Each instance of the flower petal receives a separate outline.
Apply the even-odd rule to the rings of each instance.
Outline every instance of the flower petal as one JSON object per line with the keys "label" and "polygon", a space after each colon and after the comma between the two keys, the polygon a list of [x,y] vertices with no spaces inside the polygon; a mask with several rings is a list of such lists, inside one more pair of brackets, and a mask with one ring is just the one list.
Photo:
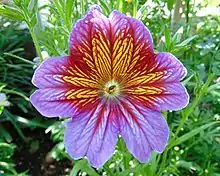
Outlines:
{"label": "flower petal", "polygon": [[92,88],[97,88],[97,83],[96,79],[88,69],[87,71],[85,65],[76,61],[70,57],[66,56],[63,57],[53,57],[49,58],[42,62],[40,66],[36,69],[34,75],[32,79],[32,82],[36,87],[41,88],[63,87],[72,87],[76,86],[80,87],[80,86]]}
{"label": "flower petal", "polygon": [[136,158],[141,162],[149,162],[152,151],[155,151],[159,153],[163,152],[166,146],[168,139],[169,135],[169,131],[168,126],[165,120],[162,116],[160,112],[151,110],[141,106],[134,104],[128,100],[124,99],[121,99],[119,111],[120,111],[119,124],[120,122],[120,134],[124,139],[126,143],[128,149],[134,156]]}
{"label": "flower petal", "polygon": [[50,117],[56,117],[60,116],[65,117],[69,117],[73,115],[75,110],[74,105],[74,104],[67,100],[65,95],[68,91],[67,89],[45,88],[46,89],[41,89],[37,90],[31,95],[30,100],[32,104],[43,116]]}
{"label": "flower petal", "polygon": [[143,23],[131,17],[129,17],[117,11],[113,11],[110,15],[109,19],[111,24],[111,40],[113,48],[112,51],[112,69],[113,78],[119,81],[123,78],[126,78],[135,67],[140,67],[142,63],[141,60],[146,59],[153,53],[153,41],[149,30],[145,27]]}
{"label": "flower petal", "polygon": [[71,33],[69,42],[71,54],[71,57],[85,63],[88,67],[98,78],[101,82],[105,82],[109,81],[111,75],[110,70],[111,72],[111,64],[110,41],[110,24],[108,18],[103,15],[99,6],[93,6],[87,13],[83,19],[78,21],[73,28]]}
{"label": "flower petal", "polygon": [[[59,117],[57,116],[66,117],[70,117],[91,106],[91,104],[97,101],[98,92],[93,90],[85,89],[79,89],[77,90],[65,88],[45,88],[43,89],[39,89],[34,92],[30,97],[30,100],[32,104],[43,116],[50,117]],[[78,95],[76,94],[79,93]]]}
{"label": "flower petal", "polygon": [[[148,63],[147,67],[148,69],[147,73],[158,73],[159,71],[163,71],[163,77],[160,77],[162,78],[155,81],[165,81],[169,82],[180,81],[186,76],[187,72],[186,68],[183,65],[175,56],[169,53],[163,52],[161,52],[156,55],[155,59]],[[153,80],[152,81],[153,83]]]}
{"label": "flower petal", "polygon": [[92,166],[98,168],[102,166],[112,155],[114,151],[117,140],[118,128],[115,122],[115,116],[110,106],[102,102],[97,104],[92,108],[88,109],[87,112],[82,113],[77,116],[72,118],[71,122],[68,122],[67,127],[65,133],[64,141],[65,145],[67,151],[73,159],[79,159],[85,156],[87,157],[89,161]]}
{"label": "flower petal", "polygon": [[89,68],[97,75],[102,82],[107,82],[113,79],[119,81],[123,77],[127,77],[130,71],[135,67],[139,67],[139,62],[144,58],[149,57],[153,52],[153,43],[151,35],[149,31],[143,24],[143,23],[135,19],[126,16],[119,12],[115,11],[111,13],[109,19],[102,14],[100,9],[96,6],[88,12],[82,20],[78,21],[74,27],[70,36],[70,41],[69,43],[72,57],[86,63]]}
{"label": "flower petal", "polygon": [[125,92],[128,96],[133,98],[140,104],[142,104],[149,108],[156,110],[178,110],[184,108],[188,104],[189,100],[189,96],[184,86],[180,82],[186,74],[186,70],[180,61],[179,61],[172,55],[168,53],[158,53],[154,58],[150,58],[146,64],[144,69],[142,68],[134,71],[130,76],[125,86]]}
{"label": "flower petal", "polygon": [[58,117],[56,116],[68,117],[72,116],[85,108],[89,107],[91,103],[94,103],[99,95],[99,86],[97,82],[93,76],[85,69],[81,63],[77,63],[69,57],[53,57],[55,58],[50,58],[43,62],[36,70],[32,80],[33,84],[39,88],[30,98],[31,102],[38,111],[43,115],[49,117]]}
{"label": "flower petal", "polygon": [[60,79],[61,76],[66,74],[68,65],[68,58],[67,56],[61,57],[55,57],[49,58],[42,62],[40,66],[36,69],[34,75],[32,79],[32,83],[37,87],[39,88],[52,87],[63,86],[64,83],[62,79]]}

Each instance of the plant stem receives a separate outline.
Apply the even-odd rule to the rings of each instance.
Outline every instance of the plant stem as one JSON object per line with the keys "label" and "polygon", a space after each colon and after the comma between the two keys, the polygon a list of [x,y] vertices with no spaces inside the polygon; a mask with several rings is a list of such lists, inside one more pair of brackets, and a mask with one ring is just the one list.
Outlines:
{"label": "plant stem", "polygon": [[85,12],[84,7],[85,3],[84,5],[84,0],[79,1],[81,2],[80,6],[81,4],[81,15],[82,17]]}
{"label": "plant stem", "polygon": [[25,62],[32,65],[36,64],[33,62],[18,56],[10,53],[4,53],[4,54],[18,59],[23,61],[24,62]]}
{"label": "plant stem", "polygon": [[29,101],[29,98],[25,95],[20,92],[14,90],[4,89],[1,91],[3,92],[11,94],[14,94],[19,96],[23,98],[27,101]]}
{"label": "plant stem", "polygon": [[165,162],[167,157],[167,153],[169,149],[167,148],[166,148],[163,154],[162,158],[162,162],[159,170],[157,175],[160,176],[162,174],[165,167]]}
{"label": "plant stem", "polygon": [[40,47],[35,34],[33,28],[29,28],[31,36],[33,40],[37,53],[40,58],[40,62],[44,61],[43,60],[43,57],[42,56]]}
{"label": "plant stem", "polygon": [[133,3],[133,17],[136,18],[137,14],[137,12],[138,0],[134,0]]}
{"label": "plant stem", "polygon": [[117,7],[118,11],[123,12],[123,0],[118,0],[117,3]]}
{"label": "plant stem", "polygon": [[189,18],[190,6],[189,2],[191,1],[187,0],[186,1],[186,9],[187,7],[186,12],[186,26],[190,25],[189,24]]}
{"label": "plant stem", "polygon": [[[28,7],[24,6],[18,6],[18,9],[19,7],[21,11],[23,11],[24,20],[26,23],[29,29],[29,31],[31,35],[32,39],[34,43],[34,44],[37,54],[40,58],[40,62],[44,61],[43,60],[43,57],[42,56],[40,47],[35,34],[34,30],[35,24],[33,25],[31,22],[31,18],[29,13],[28,12]],[[37,5],[36,3],[35,6]]]}

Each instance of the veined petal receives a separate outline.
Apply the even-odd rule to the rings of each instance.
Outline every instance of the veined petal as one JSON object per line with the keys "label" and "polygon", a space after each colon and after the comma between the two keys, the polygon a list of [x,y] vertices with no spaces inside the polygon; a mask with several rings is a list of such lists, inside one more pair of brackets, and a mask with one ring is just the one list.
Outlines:
{"label": "veined petal", "polygon": [[168,53],[159,53],[153,58],[149,59],[149,62],[145,66],[144,70],[139,70],[141,69],[136,70],[131,74],[129,79],[124,87],[124,93],[130,97],[139,104],[143,104],[145,107],[150,108],[156,110],[178,110],[184,108],[188,104],[189,100],[189,96],[184,86],[180,82],[186,74],[186,70],[180,61],[179,61],[172,55]]}
{"label": "veined petal", "polygon": [[31,95],[30,100],[32,104],[43,116],[50,117],[56,117],[60,116],[65,117],[69,117],[73,114],[74,114],[75,109],[73,104],[72,103],[72,102],[67,100],[65,95],[68,90],[66,89],[44,88],[46,89],[41,89],[37,90]]}
{"label": "veined petal", "polygon": [[52,87],[63,86],[64,84],[63,80],[61,79],[63,74],[64,75],[67,74],[67,68],[69,64],[68,63],[68,58],[67,56],[61,57],[55,57],[46,59],[40,66],[36,69],[32,79],[32,83],[37,87],[39,88]]}
{"label": "veined petal", "polygon": [[126,99],[121,99],[119,106],[121,107],[119,108],[120,114],[119,119],[120,127],[120,132],[119,132],[125,141],[128,149],[134,156],[136,158],[141,162],[148,162],[150,158],[152,151],[155,151],[159,153],[163,152],[166,146],[168,139],[169,135],[169,131],[167,123],[163,117],[160,112],[148,109],[143,106],[137,105],[130,101]]}
{"label": "veined petal", "polygon": [[127,78],[133,68],[142,66],[142,60],[147,58],[153,54],[153,43],[151,35],[148,29],[144,25],[143,23],[131,17],[128,17],[119,12],[115,11],[111,13],[109,19],[102,14],[100,9],[95,6],[88,12],[82,20],[78,21],[74,27],[70,36],[70,44],[71,56],[86,63],[89,68],[93,72],[94,72],[101,81],[102,82],[106,82],[111,80],[115,80],[119,81],[123,78]]}
{"label": "veined petal", "polygon": [[[90,8],[83,18],[78,21],[77,21],[72,30],[71,35],[70,33],[69,44],[70,50],[75,49],[77,50],[77,48],[75,48],[74,44],[78,43],[81,40],[83,40],[83,42],[88,42],[86,41],[90,38],[89,37],[88,34],[86,37],[86,32],[83,36],[83,32],[78,29],[77,28],[77,27],[81,27],[82,30],[89,33],[89,24],[91,25],[90,21],[94,18],[98,18],[102,17],[107,18],[102,14],[102,10],[101,7],[97,5],[94,5],[90,7]],[[78,34],[79,31],[80,32],[78,38],[74,35],[77,34]],[[86,38],[87,36],[88,38]],[[85,31],[86,30],[88,31]]]}
{"label": "veined petal", "polygon": [[146,59],[146,61],[153,52],[153,41],[149,30],[145,27],[143,23],[131,17],[129,17],[117,11],[113,11],[110,15],[109,19],[111,24],[111,40],[113,48],[112,49],[112,70],[113,78],[120,81],[121,79],[125,80],[127,78],[134,68],[142,66],[142,60]]}
{"label": "veined petal", "polygon": [[[186,76],[187,72],[186,68],[183,65],[175,56],[169,53],[165,52],[161,52],[157,54],[156,55],[155,59],[151,60],[151,63],[150,61],[148,65],[147,63],[147,69],[148,67],[147,73],[157,73],[160,71],[164,72],[163,73],[163,77],[160,77],[162,78],[158,80],[156,79],[155,81],[163,81],[169,82],[180,81]],[[154,80],[152,80],[153,83]]]}
{"label": "veined petal", "polygon": [[78,21],[74,27],[71,33],[69,43],[70,47],[71,55],[74,59],[77,59],[85,63],[88,67],[98,78],[100,82],[105,82],[111,80],[111,63],[110,40],[110,24],[108,18],[103,15],[99,6],[92,6],[83,19]]}
{"label": "veined petal", "polygon": [[41,88],[31,95],[30,100],[34,107],[43,115],[49,117],[55,117],[60,116],[65,117],[69,117],[82,110],[89,107],[90,105],[96,101],[99,95],[99,85],[91,73],[84,69],[83,65],[74,61],[69,57],[53,57],[55,58],[50,58],[43,62],[36,70],[32,80],[33,84],[39,88]]}
{"label": "veined petal", "polygon": [[32,79],[32,82],[36,87],[41,88],[63,87],[68,87],[70,88],[76,86],[80,87],[81,86],[92,88],[97,88],[98,83],[95,76],[92,73],[85,69],[85,65],[82,64],[77,62],[73,59],[68,56],[63,56],[65,57],[52,57],[47,59],[43,62],[41,64],[35,71],[34,75]]}
{"label": "veined petal", "polygon": [[115,122],[115,115],[111,109],[110,105],[108,105],[102,102],[99,102],[85,112],[77,116],[72,118],[72,120],[68,122],[67,127],[65,133],[64,141],[65,145],[67,151],[73,159],[79,159],[85,156],[87,157],[89,161],[92,166],[98,168],[102,166],[112,155],[114,151],[117,140],[118,128]]}
{"label": "veined petal", "polygon": [[180,83],[162,83],[164,84],[159,84],[152,86],[141,86],[137,88],[132,88],[127,92],[131,92],[129,94],[129,98],[134,102],[138,104],[141,104],[147,108],[149,108],[155,110],[179,110],[183,108],[188,104],[189,100],[189,96],[184,86]]}
{"label": "veined petal", "polygon": [[32,104],[43,116],[50,117],[59,117],[57,116],[66,117],[70,117],[76,114],[85,109],[90,108],[91,104],[92,104],[97,101],[98,92],[94,90],[84,89],[83,88],[76,90],[78,89],[60,88],[45,88],[43,89],[39,89],[34,92],[30,97],[30,100]]}

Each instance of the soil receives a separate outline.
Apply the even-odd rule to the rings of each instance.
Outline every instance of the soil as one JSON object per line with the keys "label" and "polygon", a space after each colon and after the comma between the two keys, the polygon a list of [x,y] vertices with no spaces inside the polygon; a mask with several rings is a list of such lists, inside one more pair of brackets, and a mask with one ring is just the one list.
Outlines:
{"label": "soil", "polygon": [[[13,135],[13,139],[17,139],[13,141],[17,146],[15,153],[13,157],[14,163],[18,163],[16,165],[16,171],[19,173],[23,172],[28,171],[28,174],[32,176],[63,176],[68,175],[68,174],[71,170],[72,166],[72,162],[70,160],[66,159],[60,160],[62,161],[57,161],[51,157],[49,153],[55,144],[50,138],[50,134],[45,134],[44,129],[37,128],[33,130],[29,129],[31,128],[27,128],[22,130],[24,134],[28,134],[28,141],[30,142],[26,142],[17,135],[16,133],[12,134]],[[36,150],[31,149],[30,143],[34,141],[38,141],[40,146],[35,149]],[[13,127],[9,124],[3,125],[8,127],[7,128],[12,129]]]}

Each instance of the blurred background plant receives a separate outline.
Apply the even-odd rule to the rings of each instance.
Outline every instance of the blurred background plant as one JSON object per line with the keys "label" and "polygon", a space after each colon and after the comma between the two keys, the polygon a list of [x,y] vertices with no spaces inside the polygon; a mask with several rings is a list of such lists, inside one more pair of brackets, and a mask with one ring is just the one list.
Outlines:
{"label": "blurred background plant", "polygon": [[[220,115],[220,54],[219,50],[220,30],[220,12],[218,0],[193,1],[189,0],[84,0],[56,0],[52,1],[46,0],[14,0],[8,1],[4,0],[0,4],[0,134],[0,174],[5,175],[47,175],[116,175],[120,176],[131,175],[155,176],[166,175],[183,176],[181,175],[220,176],[220,127],[219,123]],[[87,10],[93,4],[101,4],[104,14],[109,15],[111,11],[115,9],[141,20],[150,30],[154,39],[155,49],[159,51],[169,51],[178,57],[188,69],[188,74],[183,82],[189,91],[191,98],[189,106],[178,112],[164,112],[171,131],[171,136],[167,148],[163,154],[159,155],[154,153],[149,164],[140,164],[129,154],[122,139],[120,138],[114,155],[103,167],[97,170],[90,167],[86,160],[72,161],[65,151],[63,141],[64,125],[60,119],[48,120],[39,115],[30,104],[28,97],[34,89],[31,80],[33,71],[42,61],[48,57],[68,54],[68,39],[72,26]]]}

